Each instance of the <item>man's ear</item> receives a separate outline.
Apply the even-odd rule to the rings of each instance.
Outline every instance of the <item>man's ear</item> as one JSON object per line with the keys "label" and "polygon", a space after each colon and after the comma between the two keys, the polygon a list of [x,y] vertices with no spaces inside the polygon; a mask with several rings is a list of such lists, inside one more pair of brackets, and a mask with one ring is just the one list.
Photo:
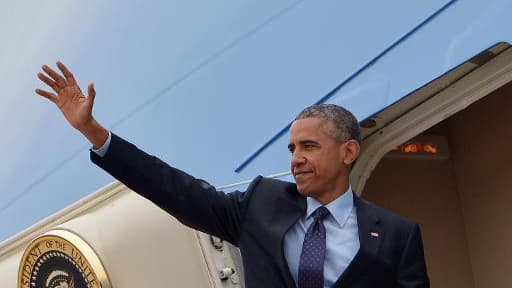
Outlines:
{"label": "man's ear", "polygon": [[349,140],[345,143],[344,147],[345,153],[343,161],[345,165],[351,165],[358,158],[360,151],[360,147],[359,143],[355,140]]}

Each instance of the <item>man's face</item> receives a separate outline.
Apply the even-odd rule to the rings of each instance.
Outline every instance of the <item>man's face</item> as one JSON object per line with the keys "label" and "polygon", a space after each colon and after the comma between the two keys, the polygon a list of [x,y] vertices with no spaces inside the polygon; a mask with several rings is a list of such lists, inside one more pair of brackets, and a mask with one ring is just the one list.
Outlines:
{"label": "man's face", "polygon": [[348,177],[350,164],[354,161],[352,153],[347,148],[347,143],[351,142],[338,143],[332,135],[330,135],[326,128],[325,120],[321,118],[303,118],[295,121],[291,127],[289,143],[289,149],[292,154],[291,163],[291,170],[296,182],[299,191],[302,195],[316,198],[317,200],[342,189],[348,189]]}

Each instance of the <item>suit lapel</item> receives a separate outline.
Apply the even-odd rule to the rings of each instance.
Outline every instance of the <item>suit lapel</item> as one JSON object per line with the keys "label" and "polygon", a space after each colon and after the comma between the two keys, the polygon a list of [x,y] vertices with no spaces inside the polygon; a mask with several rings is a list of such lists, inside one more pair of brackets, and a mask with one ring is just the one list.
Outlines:
{"label": "suit lapel", "polygon": [[338,279],[334,285],[334,287],[349,287],[353,281],[360,278],[362,273],[372,268],[370,268],[377,258],[378,251],[382,238],[385,236],[379,224],[380,222],[380,217],[375,213],[376,211],[363,200],[362,200],[354,194],[354,205],[356,210],[360,248],[356,255],[342,275]]}
{"label": "suit lapel", "polygon": [[377,255],[379,246],[381,242],[382,237],[384,237],[383,233],[379,224],[380,222],[380,217],[376,214],[376,210],[372,209],[365,201],[360,199],[359,197],[355,196],[354,201],[357,216],[360,245],[363,248],[370,254]]}
{"label": "suit lapel", "polygon": [[300,196],[296,191],[290,191],[290,193],[282,193],[277,200],[272,213],[272,224],[271,226],[274,231],[271,234],[276,238],[269,242],[272,247],[270,247],[272,255],[276,255],[276,261],[281,273],[285,278],[285,282],[287,283],[287,287],[295,287],[295,282],[292,277],[290,270],[284,255],[284,234],[297,222],[299,218],[305,214],[306,208],[306,202],[305,197]]}

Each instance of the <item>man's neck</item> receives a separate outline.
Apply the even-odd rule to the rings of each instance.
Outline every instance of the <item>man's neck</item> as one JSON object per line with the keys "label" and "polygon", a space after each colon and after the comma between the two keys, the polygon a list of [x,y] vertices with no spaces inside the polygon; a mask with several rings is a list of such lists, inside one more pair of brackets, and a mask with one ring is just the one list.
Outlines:
{"label": "man's neck", "polygon": [[347,183],[343,185],[342,186],[342,187],[333,191],[334,192],[327,192],[322,194],[318,196],[313,196],[314,199],[323,205],[327,205],[333,201],[341,196],[349,190],[350,185]]}

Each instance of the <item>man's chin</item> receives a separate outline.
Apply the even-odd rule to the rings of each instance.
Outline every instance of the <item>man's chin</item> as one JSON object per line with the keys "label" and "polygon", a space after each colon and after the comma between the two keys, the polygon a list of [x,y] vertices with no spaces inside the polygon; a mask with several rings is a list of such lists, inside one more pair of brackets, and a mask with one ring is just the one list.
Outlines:
{"label": "man's chin", "polygon": [[313,193],[306,187],[299,185],[297,185],[297,189],[299,194],[306,197],[312,197]]}

